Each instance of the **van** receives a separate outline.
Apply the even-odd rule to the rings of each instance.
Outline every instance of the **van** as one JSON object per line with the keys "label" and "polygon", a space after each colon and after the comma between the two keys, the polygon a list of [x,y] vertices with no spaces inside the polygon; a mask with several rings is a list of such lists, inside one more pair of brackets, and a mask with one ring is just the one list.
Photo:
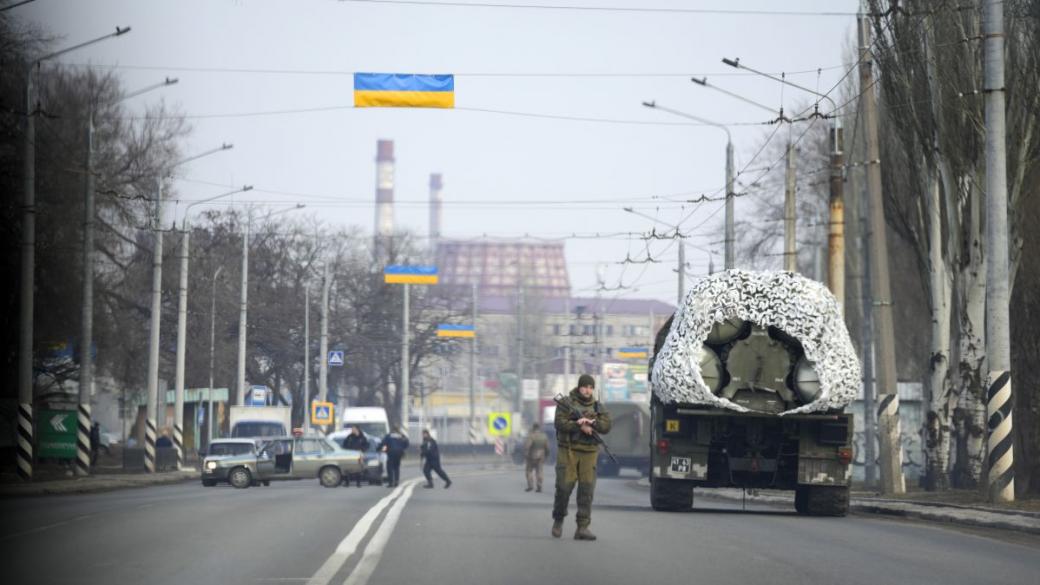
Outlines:
{"label": "van", "polygon": [[380,440],[390,432],[389,420],[384,407],[349,407],[343,409],[339,429],[348,430],[354,425],[358,425],[365,434],[373,436]]}

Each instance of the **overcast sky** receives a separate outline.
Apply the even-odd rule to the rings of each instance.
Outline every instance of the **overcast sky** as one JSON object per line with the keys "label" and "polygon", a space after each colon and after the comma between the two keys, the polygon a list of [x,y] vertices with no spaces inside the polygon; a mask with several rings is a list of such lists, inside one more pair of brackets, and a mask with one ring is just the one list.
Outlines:
{"label": "overcast sky", "polygon": [[[300,201],[327,222],[373,229],[376,140],[386,138],[396,142],[396,224],[426,235],[429,173],[444,174],[444,237],[543,237],[648,231],[653,222],[622,211],[625,206],[705,232],[722,224],[722,203],[683,204],[667,200],[719,193],[724,181],[724,133],[640,106],[644,99],[724,123],[763,122],[769,113],[689,82],[692,74],[771,106],[804,104],[809,97],[760,77],[738,74],[719,60],[736,57],[757,70],[788,73],[799,83],[827,91],[844,75],[843,52],[855,32],[853,15],[805,15],[793,16],[682,12],[525,9],[320,0],[40,0],[15,10],[65,39],[58,46],[80,42],[125,25],[133,32],[64,57],[64,63],[114,67],[129,91],[174,76],[181,83],[128,102],[139,112],[149,100],[163,99],[191,118],[193,131],[184,151],[188,154],[233,141],[235,149],[190,164],[180,172],[176,190],[183,199],[205,198],[228,190],[218,185],[255,185],[246,200],[270,202],[272,210]],[[592,295],[597,263],[606,263],[606,285],[636,288],[610,294],[675,301],[675,245],[666,241],[651,242],[651,255],[664,264],[618,265],[620,260],[646,258],[645,241],[618,235],[609,239],[567,239],[566,252],[575,294]],[[352,108],[352,72],[455,73],[456,110]],[[540,5],[854,13],[859,4],[852,0],[688,0],[538,0]],[[747,164],[769,128],[751,125],[732,127],[738,170]],[[722,266],[722,246],[716,233],[690,242],[717,252],[716,266]],[[707,253],[691,248],[687,254],[693,274],[707,272]]]}

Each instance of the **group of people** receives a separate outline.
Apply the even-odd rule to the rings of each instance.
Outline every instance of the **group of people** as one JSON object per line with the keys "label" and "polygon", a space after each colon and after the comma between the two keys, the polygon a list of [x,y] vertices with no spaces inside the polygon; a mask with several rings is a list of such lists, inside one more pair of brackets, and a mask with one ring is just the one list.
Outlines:
{"label": "group of people", "polygon": [[[380,446],[380,451],[386,454],[386,487],[393,488],[399,486],[401,462],[410,444],[408,437],[398,426],[381,439]],[[439,447],[436,441],[427,430],[422,430],[422,441],[420,448],[420,461],[423,466],[423,473],[427,481],[424,487],[429,488],[434,488],[432,476],[434,472],[443,480],[445,490],[451,486],[452,481],[441,466]],[[366,452],[371,445],[359,426],[355,425],[342,443],[344,448]],[[359,473],[356,480],[359,488],[361,485],[362,477]]]}

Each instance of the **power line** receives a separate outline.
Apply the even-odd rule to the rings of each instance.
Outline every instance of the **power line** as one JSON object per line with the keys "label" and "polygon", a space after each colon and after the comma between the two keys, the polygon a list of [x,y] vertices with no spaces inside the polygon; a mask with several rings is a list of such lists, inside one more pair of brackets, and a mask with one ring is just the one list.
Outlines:
{"label": "power line", "polygon": [[442,0],[341,0],[342,2],[372,4],[438,7],[547,10],[588,12],[646,13],[651,14],[680,14],[754,16],[797,16],[842,17],[858,16],[856,12],[808,11],[790,11],[743,9],[672,8],[650,7],[627,7],[585,6],[554,4],[525,4],[473,2],[458,2]]}

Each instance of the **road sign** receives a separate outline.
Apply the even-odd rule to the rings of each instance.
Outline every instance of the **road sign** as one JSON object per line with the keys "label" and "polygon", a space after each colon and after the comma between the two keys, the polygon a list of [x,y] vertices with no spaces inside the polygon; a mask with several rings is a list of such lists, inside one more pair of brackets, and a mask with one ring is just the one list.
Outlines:
{"label": "road sign", "polygon": [[328,366],[344,366],[344,351],[340,350],[334,350],[328,352]]}
{"label": "road sign", "polygon": [[534,401],[538,400],[540,391],[540,384],[538,379],[524,379],[522,382],[522,400],[527,401]]}
{"label": "road sign", "polygon": [[436,266],[418,266],[396,265],[387,265],[384,270],[384,279],[385,283],[396,284],[428,284],[432,285],[438,283],[438,270]]}
{"label": "road sign", "polygon": [[252,386],[250,390],[250,400],[249,404],[252,406],[267,406],[268,389],[266,386],[258,385],[256,386]]}
{"label": "road sign", "polygon": [[52,458],[75,459],[77,454],[76,444],[77,424],[77,413],[73,411],[41,410],[38,426],[39,439],[38,446],[38,456]]}
{"label": "road sign", "polygon": [[312,401],[311,416],[311,422],[315,425],[326,425],[333,424],[334,420],[334,404],[330,402]]}
{"label": "road sign", "polygon": [[508,436],[511,434],[511,413],[507,412],[493,412],[488,414],[488,434],[495,437]]}

